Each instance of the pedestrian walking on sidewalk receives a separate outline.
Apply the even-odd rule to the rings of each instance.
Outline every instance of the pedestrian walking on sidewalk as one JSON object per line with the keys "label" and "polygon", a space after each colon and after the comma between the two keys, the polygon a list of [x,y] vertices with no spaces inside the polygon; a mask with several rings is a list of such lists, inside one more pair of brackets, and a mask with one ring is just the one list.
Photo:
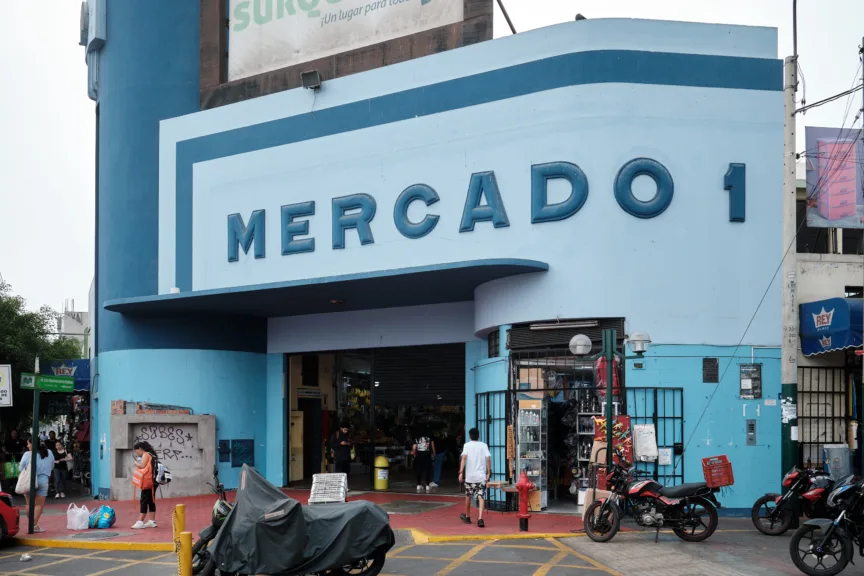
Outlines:
{"label": "pedestrian walking on sidewalk", "polygon": [[459,482],[465,484],[465,512],[460,515],[460,519],[467,524],[471,523],[470,513],[472,496],[478,499],[478,518],[477,525],[480,529],[485,527],[483,516],[485,507],[486,489],[491,473],[491,455],[487,444],[479,441],[479,430],[473,427],[469,432],[470,441],[464,445],[460,463]]}
{"label": "pedestrian walking on sidewalk", "polygon": [[347,421],[342,421],[339,426],[340,426],[331,444],[335,465],[335,472],[350,475],[352,442],[349,430],[349,425]]}
{"label": "pedestrian walking on sidewalk", "polygon": [[[36,463],[30,470],[31,475],[36,473],[36,491],[35,495],[29,493],[29,485],[27,488],[28,491],[23,494],[27,508],[29,511],[30,498],[35,496],[33,521],[34,529],[34,533],[40,533],[45,531],[38,525],[43,511],[48,490],[49,478],[54,465],[54,460],[53,455],[44,444],[37,438],[38,446]],[[32,442],[28,438],[27,445],[27,451],[23,455],[19,467],[21,471],[31,466]]]}
{"label": "pedestrian walking on sidewalk", "polygon": [[435,489],[439,487],[443,467],[446,462],[450,440],[445,431],[433,436],[433,442],[435,446],[436,452],[433,465],[433,479],[429,486],[430,488]]}
{"label": "pedestrian walking on sidewalk", "polygon": [[[135,529],[156,528],[155,479],[155,472],[158,459],[152,446],[145,440],[134,443],[133,448],[137,456],[135,463],[136,468],[133,475],[133,484],[141,490],[140,502],[140,515],[138,521],[130,528]],[[147,518],[148,514],[152,514],[152,518],[148,522]]]}
{"label": "pedestrian walking on sidewalk", "polygon": [[412,448],[412,452],[414,456],[414,463],[413,465],[417,481],[417,493],[430,491],[430,482],[431,478],[432,464],[435,457],[435,444],[427,430],[424,429],[415,436]]}
{"label": "pedestrian walking on sidewalk", "polygon": [[56,441],[52,450],[54,457],[54,464],[53,473],[55,492],[55,499],[65,498],[65,490],[68,473],[68,464],[72,459],[71,454],[68,454],[61,441]]}

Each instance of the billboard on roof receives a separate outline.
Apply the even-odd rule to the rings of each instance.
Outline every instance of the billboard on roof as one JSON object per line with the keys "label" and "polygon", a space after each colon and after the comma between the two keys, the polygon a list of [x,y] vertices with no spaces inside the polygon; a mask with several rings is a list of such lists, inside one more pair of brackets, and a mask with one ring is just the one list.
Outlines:
{"label": "billboard on roof", "polygon": [[864,144],[861,130],[817,127],[806,127],[805,132],[806,149],[803,155],[806,164],[807,226],[818,228],[847,228],[864,229]]}
{"label": "billboard on roof", "polygon": [[228,81],[235,80],[349,51],[463,21],[464,0],[229,0]]}

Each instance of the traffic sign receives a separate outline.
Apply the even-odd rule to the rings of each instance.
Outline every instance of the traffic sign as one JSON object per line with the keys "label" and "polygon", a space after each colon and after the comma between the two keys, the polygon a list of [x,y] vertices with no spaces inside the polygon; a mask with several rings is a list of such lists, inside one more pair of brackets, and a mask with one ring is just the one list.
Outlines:
{"label": "traffic sign", "polygon": [[21,389],[38,389],[42,391],[61,392],[74,392],[74,381],[73,377],[44,375],[37,375],[30,373],[22,373],[21,380]]}
{"label": "traffic sign", "polygon": [[31,390],[35,388],[35,380],[36,376],[32,373],[22,373],[21,375],[20,388],[23,389],[31,389]]}
{"label": "traffic sign", "polygon": [[37,388],[43,391],[64,392],[74,392],[74,380],[72,377],[60,376],[51,376],[39,375],[36,379],[36,384]]}

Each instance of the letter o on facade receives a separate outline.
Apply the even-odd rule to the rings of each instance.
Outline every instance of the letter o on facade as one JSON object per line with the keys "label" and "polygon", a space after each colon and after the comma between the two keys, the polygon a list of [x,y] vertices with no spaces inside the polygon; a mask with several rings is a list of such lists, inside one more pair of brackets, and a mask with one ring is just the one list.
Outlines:
{"label": "letter o on facade", "polygon": [[416,200],[423,201],[427,207],[436,203],[441,199],[436,191],[430,186],[423,184],[415,184],[405,189],[396,200],[394,207],[394,222],[397,229],[404,237],[411,239],[418,239],[430,233],[438,223],[440,216],[436,215],[427,215],[419,222],[411,222],[407,215],[410,204]]}
{"label": "letter o on facade", "polygon": [[[614,195],[620,207],[633,216],[646,219],[658,216],[668,208],[673,199],[674,187],[672,176],[666,167],[658,161],[648,158],[635,158],[624,165],[617,174],[614,185]],[[657,189],[653,198],[647,201],[643,201],[636,198],[632,191],[632,183],[637,177],[643,175],[651,177],[655,182]]]}

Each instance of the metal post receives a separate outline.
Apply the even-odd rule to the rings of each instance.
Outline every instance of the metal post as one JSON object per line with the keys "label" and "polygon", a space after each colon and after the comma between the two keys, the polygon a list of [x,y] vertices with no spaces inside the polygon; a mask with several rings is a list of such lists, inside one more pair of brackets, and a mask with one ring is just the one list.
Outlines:
{"label": "metal post", "polygon": [[176,540],[185,530],[185,504],[177,504],[175,507],[172,517],[173,538]]}
{"label": "metal post", "polygon": [[793,431],[797,432],[798,309],[797,298],[797,251],[794,246],[790,247],[795,240],[796,230],[796,160],[795,155],[796,141],[795,94],[797,83],[797,61],[795,56],[785,58],[784,77],[784,177],[783,200],[782,287],[782,312],[783,338],[781,348],[781,382],[782,386],[781,403],[783,408],[781,454],[781,476],[798,463],[798,441],[793,439]]}
{"label": "metal post", "polygon": [[613,329],[604,329],[602,333],[603,353],[606,360],[606,427],[607,445],[606,454],[607,466],[606,473],[608,474],[611,469],[613,462],[613,414],[613,380],[614,368],[616,331]]}
{"label": "metal post", "polygon": [[175,549],[177,550],[178,564],[178,572],[179,576],[192,576],[192,533],[187,531],[181,533],[179,537],[175,542]]}
{"label": "metal post", "polygon": [[35,498],[37,490],[36,486],[37,480],[37,462],[38,450],[40,442],[39,435],[39,404],[40,392],[38,386],[39,362],[38,356],[35,360],[34,369],[36,376],[34,380],[33,421],[32,425],[31,448],[31,457],[29,465],[30,477],[28,515],[28,534],[33,534],[35,525],[34,519],[35,511]]}

